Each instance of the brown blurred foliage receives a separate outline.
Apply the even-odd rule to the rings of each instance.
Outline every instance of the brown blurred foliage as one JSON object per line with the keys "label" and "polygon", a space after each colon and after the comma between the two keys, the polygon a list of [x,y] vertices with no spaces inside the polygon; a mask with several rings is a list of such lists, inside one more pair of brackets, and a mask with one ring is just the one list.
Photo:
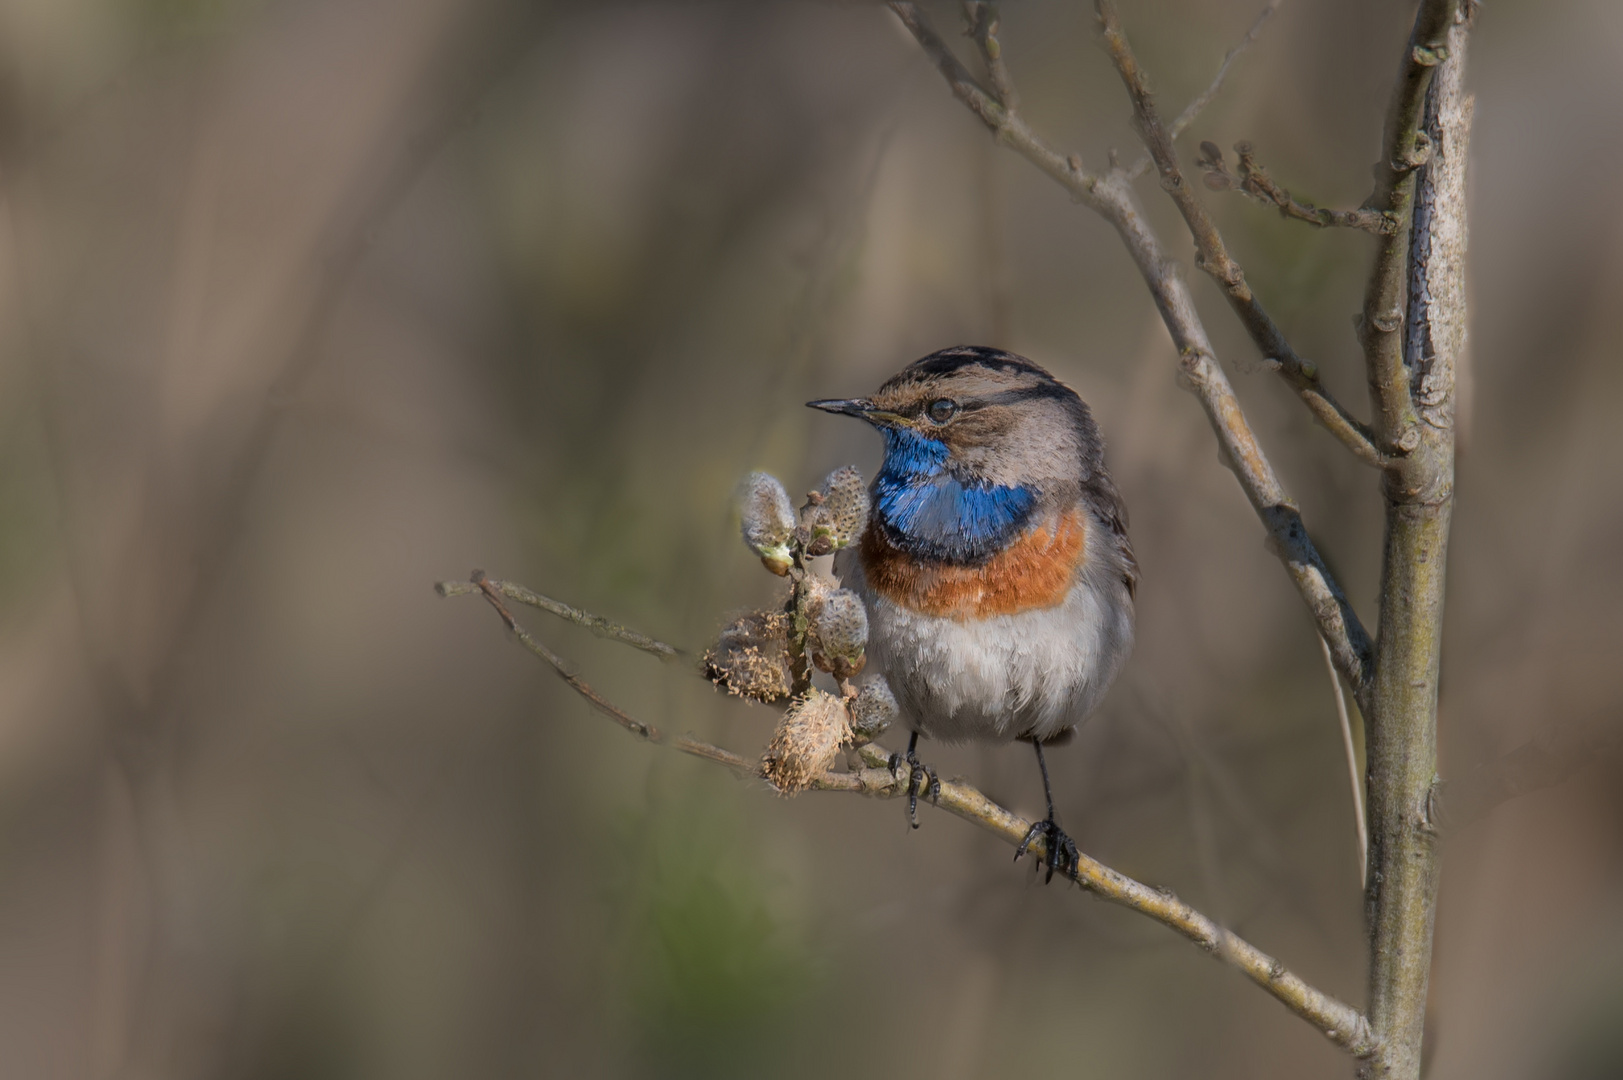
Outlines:
{"label": "brown blurred foliage", "polygon": [[[817,794],[780,801],[713,768],[628,742],[506,641],[482,604],[436,600],[428,585],[480,565],[695,648],[773,586],[736,539],[729,498],[748,468],[767,467],[801,490],[844,463],[876,464],[877,440],[800,402],[861,392],[924,351],[971,340],[1028,354],[1077,386],[1105,428],[1143,567],[1138,651],[1100,716],[1053,761],[1065,824],[1089,853],[1187,896],[1331,992],[1361,1001],[1364,955],[1353,829],[1334,708],[1310,624],[1215,449],[1136,274],[1105,226],[984,136],[882,8],[835,4],[5,0],[0,23],[0,1057],[6,1077],[878,1076],[905,1068],[940,1077],[1346,1075],[1350,1064],[1282,1008],[1156,925],[1033,882],[992,839],[938,814],[911,835],[899,806]],[[1442,724],[1445,767],[1456,776],[1557,721],[1616,718],[1623,685],[1616,654],[1623,597],[1623,381],[1613,317],[1623,288],[1623,221],[1613,194],[1623,162],[1623,6],[1494,0],[1476,30],[1472,405],[1456,510]],[[1623,1069],[1623,772],[1614,757],[1448,839],[1433,995],[1434,1077],[1613,1076]],[[1320,206],[1362,200],[1408,4],[1287,4],[1185,141],[1253,142],[1276,180]],[[1351,325],[1370,248],[1362,235],[1315,231],[1220,193],[1207,196],[1261,296],[1346,402],[1363,398]],[[1119,87],[1075,4],[1008,3],[1002,35],[1032,122],[1091,161],[1134,148]],[[1373,600],[1380,519],[1376,485],[1272,380],[1251,374],[1237,387],[1319,540],[1361,606]],[[531,624],[639,716],[755,754],[770,735],[767,716],[695,677],[532,616]],[[1139,0],[1122,13],[1167,103],[1196,94],[1256,14],[1251,0]],[[1029,813],[1042,797],[1027,754],[932,747],[929,761]],[[1205,281],[1195,288],[1230,368],[1252,371],[1250,346]],[[1190,250],[1147,180],[1145,197],[1173,252]]]}

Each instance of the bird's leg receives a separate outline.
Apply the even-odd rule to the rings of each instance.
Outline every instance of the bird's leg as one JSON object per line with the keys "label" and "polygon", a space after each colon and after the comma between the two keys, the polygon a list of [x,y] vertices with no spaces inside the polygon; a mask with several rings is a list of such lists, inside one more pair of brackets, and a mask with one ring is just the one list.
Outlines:
{"label": "bird's leg", "polygon": [[909,766],[908,799],[909,820],[913,829],[919,828],[916,810],[918,797],[921,792],[934,801],[939,797],[941,790],[940,782],[933,769],[920,763],[915,752],[919,735],[915,730],[911,735],[905,756],[894,752],[889,759],[889,769],[894,776],[898,772],[904,759]]}
{"label": "bird's leg", "polygon": [[1044,863],[1046,870],[1045,884],[1051,881],[1056,871],[1069,878],[1075,878],[1079,861],[1079,854],[1076,845],[1058,825],[1055,815],[1050,782],[1041,742],[1034,738],[1032,740],[1042,777],[1047,808],[1047,819],[1034,823],[1028,830],[1017,849],[1015,857],[1016,861],[1027,852],[1038,838],[1042,839],[1045,849]]}

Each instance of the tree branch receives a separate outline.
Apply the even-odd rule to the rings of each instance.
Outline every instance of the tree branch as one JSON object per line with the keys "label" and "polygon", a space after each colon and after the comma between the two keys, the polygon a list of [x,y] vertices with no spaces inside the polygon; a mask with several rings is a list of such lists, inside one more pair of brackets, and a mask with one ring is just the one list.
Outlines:
{"label": "tree branch", "polygon": [[[1420,1073],[1437,891],[1437,708],[1447,555],[1454,483],[1454,371],[1465,338],[1465,167],[1471,107],[1462,87],[1468,22],[1455,3],[1424,1],[1419,11],[1389,124],[1388,178],[1379,187],[1391,200],[1374,206],[1399,214],[1402,230],[1382,240],[1367,296],[1363,339],[1384,439],[1399,452],[1383,477],[1386,508],[1379,645],[1371,710],[1365,711],[1371,848],[1369,861],[1370,1019],[1384,1046],[1371,1067],[1375,1080],[1416,1080]],[[1395,169],[1394,162],[1418,162],[1424,146],[1424,166]]]}
{"label": "tree branch", "polygon": [[1348,211],[1317,207],[1297,199],[1275,183],[1265,168],[1257,162],[1252,144],[1245,142],[1236,143],[1234,148],[1239,159],[1237,176],[1228,172],[1220,149],[1212,142],[1202,142],[1196,164],[1205,171],[1205,185],[1211,189],[1236,191],[1256,201],[1276,207],[1284,218],[1302,221],[1317,227],[1342,227],[1358,229],[1377,235],[1387,235],[1396,229],[1396,222],[1390,215],[1363,208]]}
{"label": "tree branch", "polygon": [[[1276,959],[1233,934],[1165,889],[1151,887],[1081,854],[1072,880],[1095,896],[1143,914],[1182,935],[1218,959],[1239,970],[1341,1048],[1362,1059],[1378,1050],[1366,1018],[1355,1008],[1307,984]],[[596,692],[565,660],[527,632],[508,610],[503,598],[524,587],[491,579],[475,570],[468,584],[442,581],[435,588],[443,596],[481,594],[524,647],[543,661],[593,708],[639,739],[723,765],[741,777],[766,779],[760,767],[731,752],[686,736],[670,738],[656,728],[635,719]],[[1021,846],[1032,824],[961,781],[941,780],[936,806],[997,836],[1013,847]],[[906,775],[890,772],[886,750],[870,743],[856,751],[860,767],[850,772],[829,772],[811,782],[815,790],[854,793],[887,800],[907,795]],[[1030,848],[1040,863],[1044,849],[1040,839]]]}
{"label": "tree branch", "polygon": [[1098,210],[1102,206],[1094,191],[1102,179],[1084,169],[1080,155],[1062,156],[1050,147],[1020,118],[977,82],[940,37],[926,13],[910,0],[891,0],[887,4],[919,42],[926,54],[937,66],[955,96],[983,122],[1000,142],[1016,150],[1067,189],[1075,200]]}
{"label": "tree branch", "polygon": [[1262,354],[1309,408],[1315,417],[1363,462],[1378,467],[1385,463],[1369,429],[1337,403],[1320,381],[1318,367],[1300,358],[1247,284],[1242,269],[1228,252],[1221,235],[1190,184],[1183,177],[1170,133],[1162,125],[1143,71],[1129,45],[1111,0],[1096,0],[1102,39],[1132,100],[1136,126],[1160,174],[1163,188],[1167,191],[1187,223],[1197,249],[1197,265],[1212,277]]}
{"label": "tree branch", "polygon": [[970,25],[969,33],[980,51],[993,92],[1009,114],[1017,113],[1019,106],[1018,94],[1002,55],[1001,43],[996,35],[999,29],[999,12],[997,3],[969,1],[965,5],[966,17]]}
{"label": "tree branch", "polygon": [[[450,581],[437,583],[435,589],[442,597],[479,593],[490,603],[507,627],[524,647],[548,664],[565,683],[598,711],[641,740],[664,746],[723,765],[739,775],[758,775],[758,770],[742,757],[685,735],[672,738],[656,727],[637,720],[601,695],[579,675],[574,666],[526,631],[511,613],[502,599],[513,591],[529,591],[511,583],[489,579],[482,570],[474,570],[467,584]],[[625,636],[614,638],[630,645]]]}
{"label": "tree branch", "polygon": [[[1268,532],[1271,548],[1281,560],[1334,654],[1336,665],[1364,709],[1373,673],[1373,647],[1369,636],[1309,536],[1299,512],[1267,460],[1217,359],[1183,280],[1141,214],[1125,171],[1117,169],[1102,177],[1087,173],[1077,155],[1063,157],[988,94],[949,50],[917,3],[892,0],[890,6],[943,74],[953,92],[995,135],[1065,187],[1075,200],[1102,214],[1117,230],[1144,279],[1179,352],[1182,382],[1199,399],[1217,436],[1223,462],[1230,467]],[[1317,395],[1333,418],[1337,411],[1324,396]],[[1316,378],[1316,371],[1304,365],[1303,374]]]}
{"label": "tree branch", "polygon": [[680,659],[685,655],[681,650],[614,622],[535,592],[513,582],[491,580],[477,572],[469,582],[445,581],[435,585],[441,596],[449,597],[494,589],[504,597],[548,612],[585,628],[600,637],[617,641],[666,660]]}
{"label": "tree branch", "polygon": [[[1239,55],[1257,41],[1266,22],[1277,11],[1281,0],[1270,0],[1258,16],[1244,37],[1226,55],[1213,80],[1203,92],[1190,102],[1174,121],[1169,130],[1169,137],[1175,141],[1182,135],[1198,116],[1216,97],[1232,65]],[[1137,180],[1154,164],[1149,155],[1145,153],[1127,170],[1130,178]]]}
{"label": "tree branch", "polygon": [[1385,122],[1381,159],[1376,166],[1376,187],[1366,205],[1377,212],[1392,215],[1396,228],[1381,240],[1366,291],[1359,329],[1369,371],[1371,394],[1381,434],[1387,444],[1404,453],[1413,449],[1419,436],[1415,430],[1417,418],[1410,394],[1402,356],[1405,289],[1417,169],[1427,161],[1432,151],[1431,138],[1422,131],[1422,107],[1436,68],[1448,53],[1444,40],[1459,9],[1459,0],[1422,0],[1419,8]]}

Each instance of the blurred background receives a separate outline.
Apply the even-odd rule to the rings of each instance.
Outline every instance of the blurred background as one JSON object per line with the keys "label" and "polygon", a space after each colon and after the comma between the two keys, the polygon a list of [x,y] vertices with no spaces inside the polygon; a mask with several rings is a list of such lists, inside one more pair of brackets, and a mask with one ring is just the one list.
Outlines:
{"label": "blurred background", "polygon": [[[1329,991],[1361,1003],[1365,960],[1353,816],[1333,698],[1310,622],[1175,372],[1170,342],[1114,234],[1023,161],[995,147],[883,8],[834,2],[503,4],[491,0],[3,0],[0,24],[0,1070],[7,1078],[746,1077],[1350,1076],[1352,1063],[1264,994],[1159,926],[1011,866],[1007,847],[946,814],[822,793],[785,801],[708,765],[628,740],[511,642],[484,604],[431,591],[478,566],[700,651],[730,612],[777,595],[736,535],[733,485],[758,466],[802,492],[839,464],[877,465],[873,432],[801,407],[808,398],[861,395],[917,355],[962,342],[1003,345],[1045,364],[1089,399],[1107,437],[1143,569],[1138,648],[1104,708],[1053,762],[1063,822],[1089,854],[1186,897]],[[1560,722],[1617,722],[1623,571],[1623,376],[1615,318],[1622,291],[1623,7],[1603,0],[1492,0],[1474,34],[1473,358],[1454,534],[1442,719],[1445,773],[1454,778]],[[1623,1074],[1623,769],[1613,754],[1562,786],[1512,802],[1447,839],[1433,993],[1433,1077],[1609,1077]],[[1280,184],[1325,206],[1362,201],[1411,4],[1290,0],[1185,140],[1251,141]],[[1370,626],[1382,525],[1376,484],[1256,361],[1209,282],[1193,288],[1251,419]],[[1314,231],[1228,194],[1206,194],[1253,285],[1343,400],[1366,411],[1353,325],[1371,246],[1364,235]],[[1032,123],[1092,166],[1136,156],[1125,100],[1080,4],[1009,2],[1002,37]],[[525,621],[608,695],[647,721],[758,754],[774,714],[721,696],[697,677],[528,612]],[[1206,85],[1261,0],[1129,0],[1122,14],[1170,114]],[[930,746],[927,759],[1029,815],[1042,806],[1029,752]],[[1152,179],[1141,192],[1172,253],[1192,250]],[[938,4],[937,23],[962,48],[957,7]]]}

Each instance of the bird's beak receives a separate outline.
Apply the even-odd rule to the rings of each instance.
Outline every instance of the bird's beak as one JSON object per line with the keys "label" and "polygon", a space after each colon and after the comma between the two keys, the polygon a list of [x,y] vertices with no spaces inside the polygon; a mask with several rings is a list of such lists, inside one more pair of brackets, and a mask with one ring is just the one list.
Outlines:
{"label": "bird's beak", "polygon": [[858,417],[878,426],[884,426],[904,422],[905,418],[899,414],[876,408],[871,399],[826,399],[808,402],[806,406],[828,412]]}

